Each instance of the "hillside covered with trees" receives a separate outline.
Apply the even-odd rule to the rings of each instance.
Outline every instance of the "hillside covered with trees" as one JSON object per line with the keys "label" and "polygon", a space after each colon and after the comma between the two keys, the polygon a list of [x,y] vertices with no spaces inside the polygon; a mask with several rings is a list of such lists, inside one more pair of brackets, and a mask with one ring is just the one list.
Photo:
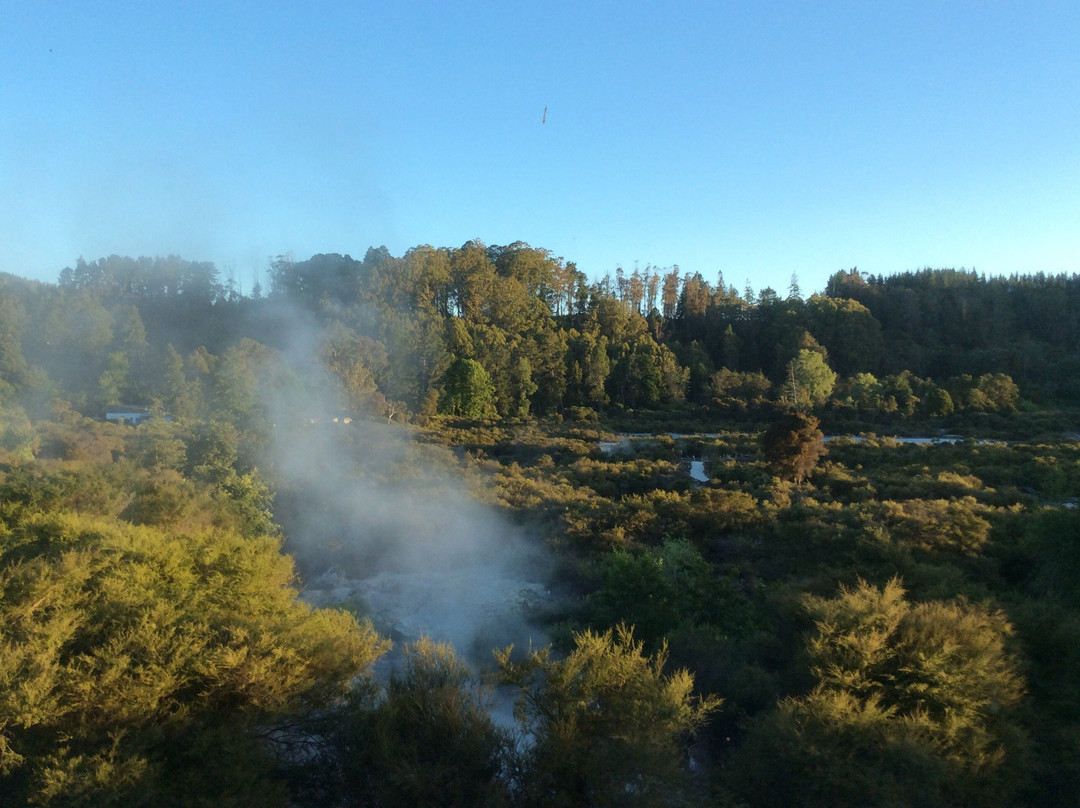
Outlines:
{"label": "hillside covered with trees", "polygon": [[680,403],[733,410],[790,396],[792,363],[807,403],[897,421],[966,412],[1010,412],[1022,399],[1042,405],[1076,400],[1076,347],[1079,337],[1077,277],[984,278],[970,271],[930,270],[882,279],[851,271],[834,274],[824,294],[801,299],[796,278],[784,298],[771,289],[737,291],[718,278],[714,285],[699,276],[649,268],[591,283],[570,263],[522,243],[497,248],[471,242],[458,249],[417,247],[398,259],[372,248],[362,261],[338,254],[272,262],[270,290],[243,297],[223,286],[213,265],[169,259],[109,257],[63,270],[57,286],[25,282],[10,276],[4,279],[2,369],[6,384],[18,387],[23,404],[38,412],[58,393],[84,414],[99,414],[108,403],[160,401],[165,410],[184,417],[244,405],[223,380],[290,348],[297,317],[323,341],[323,368],[341,388],[343,410],[391,408],[397,414],[430,415],[462,406],[459,385],[470,360],[477,392],[492,387],[476,403],[502,417],[547,416],[570,407],[648,409]]}
{"label": "hillside covered with trees", "polygon": [[[964,270],[926,270],[884,278],[842,270],[822,293],[803,300],[795,277],[785,295],[652,267],[594,281],[545,249],[467,243],[461,247],[273,260],[267,287],[242,296],[212,265],[174,257],[80,260],[51,285],[0,274],[0,794],[31,805],[806,805],[1065,805],[1080,801],[1080,516],[1079,444],[1080,276],[988,278]],[[366,529],[362,515],[336,515],[338,492],[361,483],[419,498],[431,495],[437,474],[462,480],[473,497],[554,558],[548,597],[531,615],[551,636],[550,647],[493,651],[482,671],[446,644],[410,638],[392,675],[379,670],[394,638],[360,602],[315,607],[300,596],[307,580],[330,567],[360,577],[371,560],[339,538]],[[319,485],[301,485],[289,471],[292,447],[327,445]],[[375,467],[384,434],[408,440],[395,462]],[[516,720],[496,716],[494,685],[517,698]],[[313,545],[309,514],[326,517]]]}

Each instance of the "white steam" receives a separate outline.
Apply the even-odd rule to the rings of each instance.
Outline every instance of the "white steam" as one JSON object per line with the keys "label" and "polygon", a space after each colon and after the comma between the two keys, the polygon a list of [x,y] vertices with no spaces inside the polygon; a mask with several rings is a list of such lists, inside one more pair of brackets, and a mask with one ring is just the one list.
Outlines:
{"label": "white steam", "polygon": [[[334,421],[332,403],[311,401],[305,413],[276,411],[270,458],[276,489],[276,510],[286,529],[286,549],[295,556],[304,582],[304,596],[315,605],[347,606],[371,618],[377,629],[400,645],[426,636],[451,643],[462,657],[478,667],[490,664],[492,649],[513,643],[519,649],[546,643],[546,639],[526,618],[544,599],[549,566],[545,552],[490,504],[479,502],[470,493],[466,480],[468,471],[448,449],[413,441],[408,429],[379,420]],[[318,341],[298,324],[290,360],[314,362],[309,349]]]}

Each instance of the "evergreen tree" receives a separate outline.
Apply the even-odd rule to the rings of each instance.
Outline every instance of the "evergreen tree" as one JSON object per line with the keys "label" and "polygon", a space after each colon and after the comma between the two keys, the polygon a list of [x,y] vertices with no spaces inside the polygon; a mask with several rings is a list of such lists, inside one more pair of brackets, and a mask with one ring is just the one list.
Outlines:
{"label": "evergreen tree", "polygon": [[1027,743],[1011,712],[1024,690],[1016,662],[1005,646],[1011,629],[1003,615],[961,602],[909,603],[898,579],[878,588],[861,581],[855,588],[842,588],[838,598],[805,597],[804,602],[816,625],[807,647],[817,684],[808,696],[784,699],[775,713],[761,722],[737,761],[745,767],[737,777],[756,797],[771,804],[823,806],[1005,804],[1003,769],[1008,752],[1017,756],[1012,765],[1019,766]]}
{"label": "evergreen tree", "polygon": [[667,647],[648,657],[628,626],[621,626],[603,633],[583,632],[574,636],[575,649],[563,660],[553,659],[549,648],[531,652],[522,662],[511,662],[509,649],[497,655],[506,681],[522,688],[517,713],[534,740],[527,752],[525,805],[534,806],[657,806],[671,804],[684,780],[685,745],[720,703],[715,697],[694,698],[694,677],[684,669],[665,674]]}
{"label": "evergreen tree", "polygon": [[824,402],[832,392],[837,376],[830,368],[821,352],[803,347],[787,366],[787,386],[784,394],[792,406],[818,405]]}
{"label": "evergreen tree", "polygon": [[761,449],[772,473],[778,477],[800,483],[804,481],[816,465],[820,457],[827,453],[817,418],[798,412],[787,412],[778,417],[761,436]]}
{"label": "evergreen tree", "polygon": [[328,734],[332,758],[317,760],[316,780],[324,783],[319,793],[313,795],[322,804],[411,808],[415,806],[461,808],[510,806],[516,755],[511,735],[494,724],[490,713],[492,694],[447,645],[424,638],[404,648],[403,669],[393,672],[383,694],[357,690],[341,710],[319,722],[316,730]]}
{"label": "evergreen tree", "polygon": [[443,376],[440,382],[441,391],[438,408],[439,413],[470,418],[483,418],[494,414],[495,388],[490,376],[480,363],[475,360],[462,358],[454,361]]}

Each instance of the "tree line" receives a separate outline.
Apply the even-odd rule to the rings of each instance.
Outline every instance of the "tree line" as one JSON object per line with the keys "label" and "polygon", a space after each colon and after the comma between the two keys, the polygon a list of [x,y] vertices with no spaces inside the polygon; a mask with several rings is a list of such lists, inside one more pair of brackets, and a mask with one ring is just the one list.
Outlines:
{"label": "tree line", "polygon": [[79,412],[98,415],[108,404],[158,402],[168,412],[185,415],[225,411],[256,418],[254,381],[291,349],[294,337],[320,343],[320,368],[288,368],[296,385],[338,389],[333,406],[345,412],[380,412],[390,418],[442,414],[510,417],[543,416],[558,412],[657,409],[686,403],[737,416],[774,401],[817,408],[844,416],[897,421],[947,418],[957,413],[1012,413],[1022,400],[1050,404],[1076,400],[1076,278],[1035,275],[987,279],[968,271],[931,270],[879,279],[854,270],[835,273],[824,292],[802,300],[795,277],[785,298],[769,288],[739,293],[721,277],[711,284],[699,274],[649,268],[590,281],[570,262],[522,242],[498,247],[471,241],[459,248],[416,247],[396,259],[385,248],[369,249],[363,259],[321,254],[299,262],[282,257],[270,262],[268,289],[242,296],[208,263],[171,258],[106,258],[65,268],[54,286],[4,276],[0,301],[0,380],[8,394],[39,413],[60,393]]}

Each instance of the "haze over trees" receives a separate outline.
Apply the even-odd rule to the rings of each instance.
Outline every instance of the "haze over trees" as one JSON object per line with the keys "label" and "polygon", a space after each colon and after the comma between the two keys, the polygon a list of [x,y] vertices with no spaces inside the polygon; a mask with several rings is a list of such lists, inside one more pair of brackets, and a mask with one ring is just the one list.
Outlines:
{"label": "haze over trees", "polygon": [[[397,259],[383,249],[370,249],[361,261],[341,254],[272,262],[268,294],[245,298],[220,283],[213,265],[174,258],[106,258],[65,268],[56,287],[6,278],[0,317],[0,363],[8,386],[17,381],[24,402],[44,408],[56,384],[78,410],[98,412],[109,403],[158,399],[170,413],[237,405],[238,364],[260,360],[225,355],[245,338],[278,352],[287,349],[290,320],[300,313],[323,329],[325,364],[348,410],[387,407],[416,415],[436,413],[451,365],[476,361],[494,384],[492,403],[499,416],[548,415],[569,406],[655,408],[684,401],[705,406],[751,406],[755,401],[796,397],[795,404],[849,409],[889,420],[1014,411],[1022,399],[1045,403],[1077,397],[1074,346],[1080,326],[1074,313],[1077,278],[1034,275],[989,279],[964,270],[923,271],[881,279],[852,270],[834,274],[823,296],[782,298],[769,288],[748,298],[718,278],[649,267],[591,282],[572,264],[526,243],[490,247],[471,241],[459,248],[417,247]],[[223,367],[213,368],[194,353],[200,350]]]}
{"label": "haze over trees", "polygon": [[[839,271],[820,296],[735,289],[722,278],[649,267],[590,281],[570,262],[524,243],[493,247],[475,241],[459,247],[273,260],[266,289],[247,297],[221,283],[215,266],[174,257],[80,260],[53,285],[0,276],[0,792],[17,804],[58,805],[776,805],[1053,805],[1080,801],[1080,554],[1077,354],[1080,282],[1076,276],[988,278],[964,270],[926,270],[885,278]],[[314,609],[298,596],[307,579],[332,565],[359,578],[385,546],[353,547],[341,537],[378,526],[334,501],[364,482],[434,503],[437,465],[556,557],[549,598],[535,608],[552,646],[501,653],[479,671],[445,643],[411,640],[393,676],[374,676],[392,627],[374,625],[361,602]],[[370,467],[371,447],[392,431],[415,441],[383,469]],[[313,479],[300,484],[287,467],[300,446],[320,451]],[[501,681],[519,696],[517,720],[496,719],[493,687]],[[883,434],[945,438],[910,444]],[[690,462],[703,464],[705,480],[690,479]]]}

